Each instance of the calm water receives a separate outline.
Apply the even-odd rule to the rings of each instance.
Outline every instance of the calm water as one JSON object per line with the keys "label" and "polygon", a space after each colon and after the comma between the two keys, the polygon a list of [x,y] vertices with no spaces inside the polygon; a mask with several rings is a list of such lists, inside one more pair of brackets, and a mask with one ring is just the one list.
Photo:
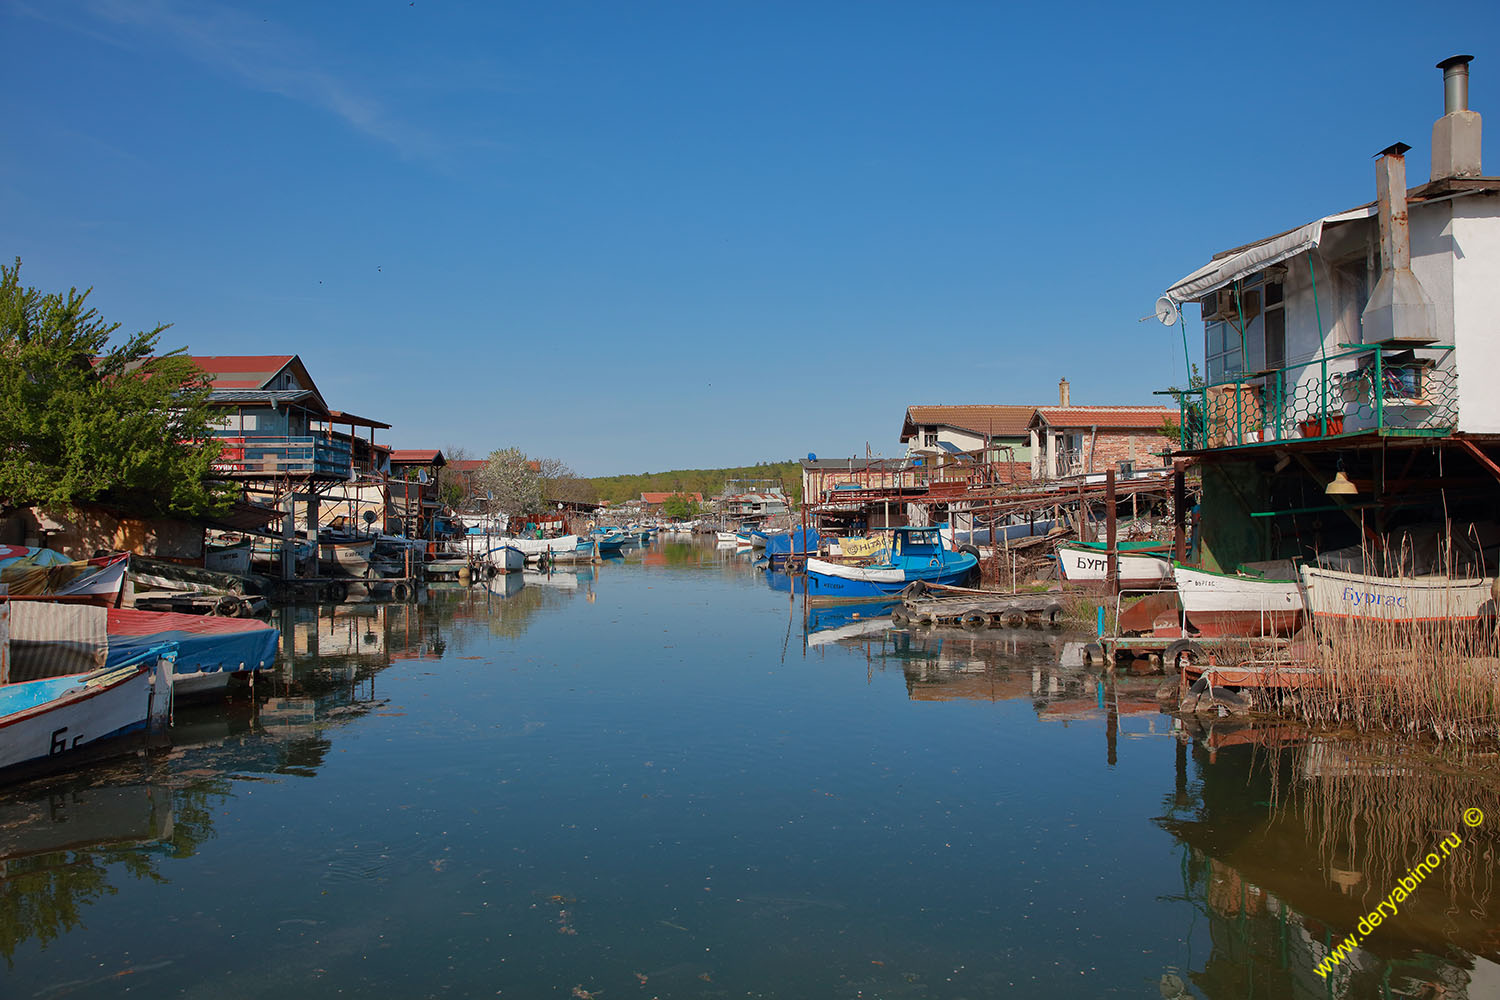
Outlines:
{"label": "calm water", "polygon": [[[1079,666],[1069,636],[1040,632],[880,632],[853,610],[808,610],[742,557],[701,545],[664,543],[590,571],[430,594],[424,604],[285,610],[282,667],[250,700],[180,712],[172,749],[121,760],[72,777],[0,790],[0,943],[5,997],[187,996],[192,997],[645,997],[1336,996],[1500,996],[1500,924],[1490,898],[1500,795],[1470,772],[1306,742],[1277,728],[1179,731],[1150,697],[1160,677],[1105,683]],[[1312,969],[1432,844],[1457,827],[1466,844],[1326,982]],[[1466,805],[1494,809],[1478,831],[1458,826]]]}

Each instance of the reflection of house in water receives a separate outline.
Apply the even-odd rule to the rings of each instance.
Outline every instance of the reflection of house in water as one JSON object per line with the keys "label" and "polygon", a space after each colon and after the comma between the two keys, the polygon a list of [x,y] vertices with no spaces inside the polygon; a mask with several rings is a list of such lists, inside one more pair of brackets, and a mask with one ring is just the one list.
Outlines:
{"label": "reflection of house in water", "polygon": [[1266,732],[1238,725],[1179,746],[1175,789],[1159,823],[1182,843],[1185,899],[1208,917],[1209,954],[1194,955],[1187,976],[1206,997],[1488,997],[1500,994],[1500,926],[1479,897],[1490,889],[1493,842],[1466,830],[1469,842],[1438,869],[1325,980],[1316,970],[1334,945],[1356,931],[1361,918],[1384,900],[1400,878],[1458,822],[1460,802],[1500,807],[1500,797],[1473,776],[1349,753],[1347,746],[1266,751],[1278,736],[1307,740],[1279,725]]}

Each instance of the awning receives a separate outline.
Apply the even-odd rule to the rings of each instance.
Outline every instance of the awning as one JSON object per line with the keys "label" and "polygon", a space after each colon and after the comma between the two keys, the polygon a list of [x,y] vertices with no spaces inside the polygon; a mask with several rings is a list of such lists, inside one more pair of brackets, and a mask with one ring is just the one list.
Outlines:
{"label": "awning", "polygon": [[1179,304],[1199,299],[1232,283],[1319,245],[1324,227],[1331,224],[1368,218],[1376,215],[1377,207],[1373,204],[1323,218],[1297,229],[1219,257],[1185,277],[1167,289],[1165,297]]}

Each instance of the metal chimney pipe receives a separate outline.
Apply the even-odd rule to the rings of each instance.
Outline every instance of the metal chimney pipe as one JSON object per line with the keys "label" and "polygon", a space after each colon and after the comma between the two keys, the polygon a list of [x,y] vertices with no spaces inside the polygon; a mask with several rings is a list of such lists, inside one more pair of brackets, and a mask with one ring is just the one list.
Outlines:
{"label": "metal chimney pipe", "polygon": [[1436,64],[1437,68],[1443,70],[1445,102],[1445,115],[1468,110],[1469,71],[1468,64],[1475,58],[1470,55],[1455,55]]}

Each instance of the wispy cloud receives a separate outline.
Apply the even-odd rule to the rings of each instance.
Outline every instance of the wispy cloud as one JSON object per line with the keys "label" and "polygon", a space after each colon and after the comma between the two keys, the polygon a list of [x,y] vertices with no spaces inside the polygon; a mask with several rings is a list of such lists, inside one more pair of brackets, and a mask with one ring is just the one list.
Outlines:
{"label": "wispy cloud", "polygon": [[188,4],[167,0],[82,0],[77,6],[48,3],[44,7],[16,4],[20,12],[110,43],[132,48],[161,45],[253,89],[300,102],[336,116],[354,130],[390,146],[404,156],[438,162],[447,151],[433,134],[396,116],[383,103],[352,80],[329,69],[330,57],[308,40],[267,19],[253,17],[232,8],[210,4]]}

